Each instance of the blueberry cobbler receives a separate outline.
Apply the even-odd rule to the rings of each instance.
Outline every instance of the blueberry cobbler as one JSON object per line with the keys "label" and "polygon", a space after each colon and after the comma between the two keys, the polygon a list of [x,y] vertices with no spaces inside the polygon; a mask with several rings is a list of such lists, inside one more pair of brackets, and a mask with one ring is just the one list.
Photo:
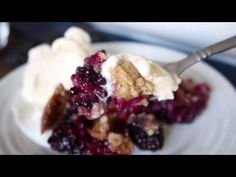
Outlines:
{"label": "blueberry cobbler", "polygon": [[144,150],[157,151],[164,147],[165,135],[163,130],[163,126],[178,123],[191,123],[206,107],[210,92],[209,86],[204,83],[195,83],[190,79],[185,79],[181,80],[177,76],[168,73],[162,68],[154,64],[150,61],[144,60],[142,57],[131,54],[126,54],[110,55],[102,50],[84,59],[84,64],[77,67],[76,72],[70,77],[73,85],[70,89],[66,88],[61,84],[57,87],[45,107],[41,123],[41,133],[43,134],[50,129],[52,133],[48,140],[48,142],[53,150],[63,153],[68,154],[105,155],[123,155],[132,154],[134,147]]}

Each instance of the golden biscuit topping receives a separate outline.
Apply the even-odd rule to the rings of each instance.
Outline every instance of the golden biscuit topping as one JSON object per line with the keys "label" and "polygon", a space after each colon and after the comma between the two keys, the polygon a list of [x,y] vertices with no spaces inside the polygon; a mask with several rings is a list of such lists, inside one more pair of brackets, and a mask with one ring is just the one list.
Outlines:
{"label": "golden biscuit topping", "polygon": [[144,79],[132,63],[127,61],[121,60],[117,65],[112,72],[112,75],[115,85],[114,95],[118,97],[126,99],[130,99],[138,96],[141,94],[150,94],[153,92],[154,88],[153,84],[150,82]]}
{"label": "golden biscuit topping", "polygon": [[111,132],[111,133],[108,134],[108,141],[110,144],[110,148],[114,151],[120,154],[127,155],[132,153],[133,149],[133,144],[131,140],[127,137],[121,134]]}
{"label": "golden biscuit topping", "polygon": [[55,90],[52,96],[45,107],[42,118],[41,125],[41,133],[43,133],[47,130],[55,128],[60,122],[63,118],[64,114],[65,115],[68,108],[69,107],[68,102],[68,95],[66,91],[62,85],[60,84]]}
{"label": "golden biscuit topping", "polygon": [[102,117],[96,120],[94,124],[90,130],[88,130],[89,134],[94,138],[98,139],[99,140],[103,140],[107,138],[107,134],[109,129],[108,117],[106,116],[102,116]]}

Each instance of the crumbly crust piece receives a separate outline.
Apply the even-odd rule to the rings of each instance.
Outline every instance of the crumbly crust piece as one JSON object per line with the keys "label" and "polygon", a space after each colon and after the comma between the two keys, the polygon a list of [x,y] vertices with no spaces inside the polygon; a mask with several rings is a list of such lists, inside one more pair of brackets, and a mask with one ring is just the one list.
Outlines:
{"label": "crumbly crust piece", "polygon": [[41,133],[44,133],[46,130],[53,129],[60,123],[63,117],[68,109],[69,106],[68,101],[68,94],[62,85],[60,84],[55,90],[53,95],[52,96],[49,100],[44,110],[41,123]]}
{"label": "crumbly crust piece", "polygon": [[132,63],[124,60],[120,60],[117,65],[112,72],[112,77],[114,81],[115,84],[114,95],[118,97],[126,99],[130,99],[138,96],[141,94],[147,95],[152,93],[154,89],[154,87],[152,83],[144,79]]}

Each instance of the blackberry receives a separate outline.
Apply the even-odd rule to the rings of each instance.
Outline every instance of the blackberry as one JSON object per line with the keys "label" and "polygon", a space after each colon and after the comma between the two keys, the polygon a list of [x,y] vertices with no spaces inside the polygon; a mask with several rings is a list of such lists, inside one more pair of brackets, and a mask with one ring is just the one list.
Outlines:
{"label": "blackberry", "polygon": [[156,120],[152,118],[153,116],[145,114],[141,114],[132,118],[133,119],[129,122],[128,127],[129,135],[134,144],[140,149],[143,150],[148,150],[155,151],[161,149],[163,146],[163,140],[164,142],[163,135],[163,131],[159,124]]}
{"label": "blackberry", "polygon": [[49,139],[48,141],[52,148],[53,149],[59,152],[63,153],[65,152],[71,154],[75,154],[74,151],[76,149],[78,149],[79,145],[79,141],[78,143],[77,139],[74,134],[75,134],[75,126],[72,124],[74,123],[64,123],[59,126],[54,130],[52,135]]}
{"label": "blackberry", "polygon": [[100,70],[101,64],[105,61],[106,57],[105,53],[102,51],[100,51],[85,59],[85,65],[82,67],[77,67],[76,72],[76,73],[71,76],[71,78],[73,85],[69,92],[71,97],[72,106],[77,107],[79,115],[83,115],[88,117],[88,119],[91,119],[91,113],[94,103],[97,103],[102,102],[103,98],[107,97],[107,91],[101,86],[106,84],[106,79],[101,76]]}
{"label": "blackberry", "polygon": [[64,122],[59,125],[56,129],[54,129],[52,134],[48,141],[51,146],[51,148],[59,152],[68,154],[95,155],[113,155],[118,153],[112,151],[109,147],[109,142],[108,144],[107,140],[101,141],[94,138],[90,136],[87,130],[90,125],[91,121],[90,123],[84,116],[79,116],[76,120],[69,122]]}

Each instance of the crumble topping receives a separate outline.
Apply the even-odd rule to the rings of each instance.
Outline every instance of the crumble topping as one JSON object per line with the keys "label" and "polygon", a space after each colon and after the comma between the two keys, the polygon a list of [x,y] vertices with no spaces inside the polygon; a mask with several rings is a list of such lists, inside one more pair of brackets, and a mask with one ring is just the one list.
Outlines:
{"label": "crumble topping", "polygon": [[68,103],[68,95],[66,91],[62,85],[61,84],[55,89],[54,93],[47,104],[44,110],[43,117],[42,115],[41,129],[41,133],[44,133],[46,130],[55,128],[60,122],[61,120],[64,116],[69,106]]}
{"label": "crumble topping", "polygon": [[115,96],[126,99],[130,99],[138,96],[141,94],[146,94],[144,95],[150,94],[152,93],[154,88],[151,82],[148,81],[144,79],[132,63],[127,61],[122,60],[120,61],[119,61],[117,65],[112,72],[113,79],[115,83],[115,87],[114,94]]}
{"label": "crumble topping", "polygon": [[111,145],[116,146],[122,145],[121,144],[123,140],[123,138],[121,134],[115,133],[109,133],[108,137],[108,141]]}
{"label": "crumble topping", "polygon": [[114,151],[119,152],[117,153],[122,154],[127,155],[132,153],[133,149],[133,144],[132,142],[128,137],[124,136],[121,134],[110,132],[112,133],[109,133],[108,137],[108,141],[110,144],[110,149],[111,147],[112,151]]}
{"label": "crumble topping", "polygon": [[91,129],[89,130],[88,131],[90,135],[94,138],[95,138],[99,140],[103,140],[107,138],[107,134],[109,129],[108,117],[106,116],[102,116],[102,117],[96,120],[95,121],[95,122]]}

